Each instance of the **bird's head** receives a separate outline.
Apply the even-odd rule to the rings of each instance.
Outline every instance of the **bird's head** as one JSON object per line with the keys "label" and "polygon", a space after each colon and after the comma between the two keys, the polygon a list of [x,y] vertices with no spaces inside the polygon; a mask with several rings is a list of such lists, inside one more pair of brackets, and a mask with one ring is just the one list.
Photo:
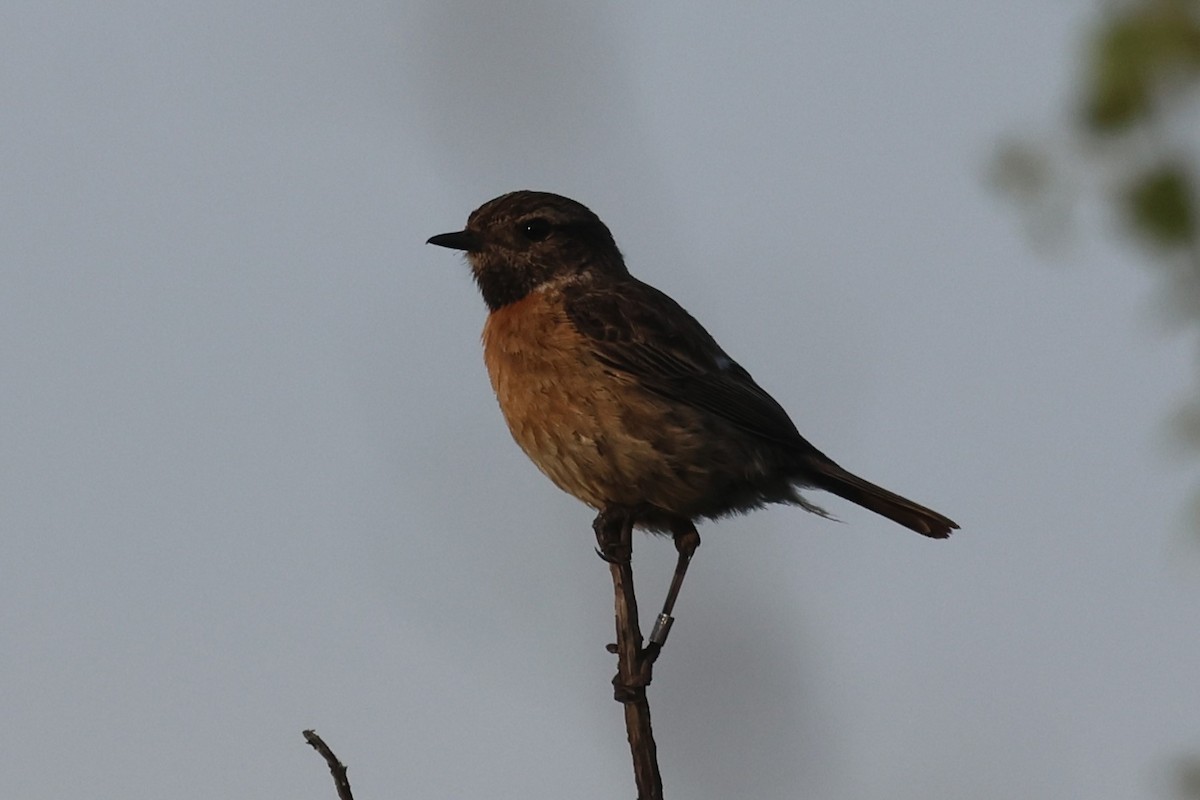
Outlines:
{"label": "bird's head", "polygon": [[580,203],[555,194],[531,191],[515,191],[489,201],[470,214],[465,230],[432,236],[427,243],[465,251],[475,279],[489,308],[495,310],[516,301],[549,284],[563,284],[601,274],[626,274],[622,258],[609,230],[596,215]]}

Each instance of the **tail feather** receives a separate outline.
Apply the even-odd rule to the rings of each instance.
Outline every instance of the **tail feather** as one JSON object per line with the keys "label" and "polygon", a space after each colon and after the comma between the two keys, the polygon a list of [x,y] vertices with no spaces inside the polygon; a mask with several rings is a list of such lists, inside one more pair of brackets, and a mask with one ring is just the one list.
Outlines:
{"label": "tail feather", "polygon": [[925,536],[938,539],[945,539],[959,526],[948,518],[932,510],[871,483],[843,469],[832,462],[814,464],[814,473],[806,477],[813,485],[890,519]]}

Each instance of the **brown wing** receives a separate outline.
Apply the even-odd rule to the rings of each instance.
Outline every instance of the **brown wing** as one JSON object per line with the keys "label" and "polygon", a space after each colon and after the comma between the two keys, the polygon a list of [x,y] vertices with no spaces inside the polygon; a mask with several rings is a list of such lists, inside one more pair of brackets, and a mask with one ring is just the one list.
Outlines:
{"label": "brown wing", "polygon": [[576,328],[591,340],[595,354],[607,365],[637,377],[642,386],[666,398],[716,414],[748,432],[765,439],[820,455],[800,434],[783,408],[753,380],[749,373],[728,356],[698,321],[667,295],[631,277],[600,287],[580,285],[565,289],[566,313]]}
{"label": "brown wing", "polygon": [[933,538],[946,538],[958,525],[942,515],[845,471],[803,438],[781,406],[754,381],[747,371],[731,359],[695,319],[665,294],[631,277],[603,287],[576,286],[566,290],[566,313],[576,328],[590,339],[594,353],[609,367],[636,376],[642,386],[668,399],[716,414],[747,432],[782,445],[802,457],[803,471],[796,479],[831,492]]}

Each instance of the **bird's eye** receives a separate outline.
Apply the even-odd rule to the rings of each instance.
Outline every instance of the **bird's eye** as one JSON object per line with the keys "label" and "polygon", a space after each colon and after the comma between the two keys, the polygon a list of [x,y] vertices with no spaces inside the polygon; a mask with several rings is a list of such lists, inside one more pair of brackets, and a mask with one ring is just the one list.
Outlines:
{"label": "bird's eye", "polygon": [[520,226],[520,232],[525,239],[532,242],[539,242],[545,240],[550,234],[552,230],[552,226],[546,219],[540,218],[536,218],[523,222]]}

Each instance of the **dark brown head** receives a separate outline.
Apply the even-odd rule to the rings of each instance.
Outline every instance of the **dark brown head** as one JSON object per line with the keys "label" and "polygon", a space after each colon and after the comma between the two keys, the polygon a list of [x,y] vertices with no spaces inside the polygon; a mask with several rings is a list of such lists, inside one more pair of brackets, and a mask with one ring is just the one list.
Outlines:
{"label": "dark brown head", "polygon": [[582,204],[555,194],[530,191],[517,191],[495,198],[471,213],[465,230],[433,236],[428,243],[465,251],[476,281],[489,308],[493,311],[518,300],[547,284],[586,280],[597,275],[627,275],[621,255],[609,230],[598,217]]}

